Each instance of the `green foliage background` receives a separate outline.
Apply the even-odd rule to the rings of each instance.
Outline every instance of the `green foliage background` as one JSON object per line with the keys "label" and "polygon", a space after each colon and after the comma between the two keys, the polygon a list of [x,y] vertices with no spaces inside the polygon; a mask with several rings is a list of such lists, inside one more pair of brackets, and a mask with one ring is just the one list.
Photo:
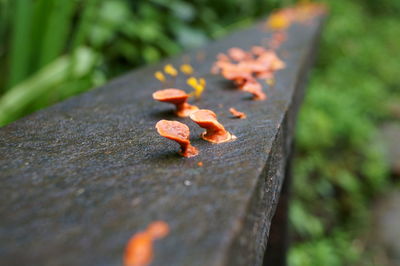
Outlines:
{"label": "green foliage background", "polygon": [[[297,133],[297,150],[294,173],[294,199],[291,206],[290,215],[294,236],[289,258],[289,265],[381,265],[370,251],[364,236],[370,225],[370,202],[377,195],[385,191],[390,183],[388,169],[384,159],[384,151],[376,136],[378,123],[392,118],[387,108],[390,103],[400,99],[400,79],[398,73],[400,66],[400,0],[327,0],[331,13],[324,32],[317,64],[312,73],[307,95],[301,112]],[[178,53],[182,50],[199,46],[208,41],[222,36],[231,30],[251,24],[255,19],[282,5],[280,0],[200,0],[194,1],[180,0],[0,0],[0,71],[0,127],[31,112],[104,83],[111,78],[137,66],[157,61],[164,57]],[[282,3],[286,5],[295,2],[287,0]]]}
{"label": "green foliage background", "polygon": [[358,1],[336,0],[327,2],[330,7],[330,16],[323,34],[319,57],[312,73],[307,95],[300,116],[297,133],[297,150],[294,173],[294,199],[290,214],[292,226],[295,232],[295,244],[290,253],[290,265],[386,265],[368,239],[371,228],[371,201],[378,195],[385,192],[391,183],[385,157],[385,152],[377,134],[378,127],[381,122],[393,119],[388,107],[393,102],[400,103],[400,79],[398,73],[400,66],[400,2],[387,0],[383,1]]}

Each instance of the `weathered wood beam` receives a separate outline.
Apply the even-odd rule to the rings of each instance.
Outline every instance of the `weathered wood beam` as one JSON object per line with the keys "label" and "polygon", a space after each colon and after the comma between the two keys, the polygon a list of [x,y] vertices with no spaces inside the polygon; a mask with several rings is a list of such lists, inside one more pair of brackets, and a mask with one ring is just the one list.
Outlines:
{"label": "weathered wood beam", "polygon": [[[114,80],[106,85],[38,112],[0,129],[0,265],[121,265],[124,246],[133,233],[143,229],[153,220],[164,220],[171,226],[170,235],[156,243],[153,265],[196,265],[203,266],[262,265],[263,258],[271,222],[278,200],[285,173],[285,167],[290,150],[297,113],[303,94],[303,80],[309,69],[316,46],[323,18],[319,17],[307,24],[294,24],[288,30],[288,39],[278,51],[288,66],[276,74],[276,86],[267,89],[268,101],[251,101],[246,94],[232,88],[222,77],[209,74],[216,55],[234,46],[246,49],[261,44],[263,38],[272,34],[264,31],[264,21],[249,29],[237,32],[198,51],[137,70]],[[153,77],[153,73],[167,63],[178,65],[187,57],[191,57],[191,63],[199,76],[205,77],[208,83],[206,91],[197,105],[214,110],[225,127],[239,138],[235,141],[218,145],[208,144],[197,137],[203,130],[188,119],[178,119],[190,125],[193,143],[201,151],[197,157],[187,159],[177,156],[177,146],[155,133],[154,124],[161,119],[176,119],[168,105],[153,101],[151,95],[161,85]],[[230,106],[247,113],[248,119],[231,119],[228,110]],[[185,79],[177,77],[175,87],[184,88]],[[196,165],[201,160],[203,167]]]}

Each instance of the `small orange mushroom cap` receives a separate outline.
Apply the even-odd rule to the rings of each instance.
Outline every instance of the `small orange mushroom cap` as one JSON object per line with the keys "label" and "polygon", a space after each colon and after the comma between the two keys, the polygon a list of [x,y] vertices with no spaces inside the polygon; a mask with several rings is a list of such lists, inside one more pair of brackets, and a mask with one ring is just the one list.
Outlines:
{"label": "small orange mushroom cap", "polygon": [[155,126],[159,134],[164,137],[176,141],[180,145],[181,149],[180,154],[185,157],[192,157],[197,155],[198,151],[195,147],[191,145],[189,140],[190,132],[188,126],[178,121],[160,120]]}
{"label": "small orange mushroom cap", "polygon": [[232,59],[236,61],[240,61],[244,60],[249,57],[249,54],[242,49],[241,48],[233,47],[228,50],[228,54]]}
{"label": "small orange mushroom cap", "polygon": [[261,55],[267,51],[266,48],[265,48],[262,46],[253,46],[251,49],[252,54],[256,55],[257,56]]}
{"label": "small orange mushroom cap", "polygon": [[214,143],[222,143],[232,140],[236,137],[232,135],[224,128],[224,126],[217,121],[217,116],[213,111],[205,109],[201,109],[191,114],[190,118],[201,127],[207,130],[200,135],[205,140]]}
{"label": "small orange mushroom cap", "polygon": [[223,53],[219,53],[217,56],[218,61],[220,61],[229,62],[230,60],[230,59],[227,55]]}
{"label": "small orange mushroom cap", "polygon": [[229,109],[230,113],[234,116],[233,117],[241,119],[244,119],[248,116],[243,112],[241,112],[236,109],[232,107],[230,108]]}
{"label": "small orange mushroom cap", "polygon": [[166,222],[162,221],[157,221],[153,222],[148,226],[147,231],[152,237],[153,239],[157,239],[164,238],[169,232],[169,226]]}
{"label": "small orange mushroom cap", "polygon": [[185,117],[189,116],[191,112],[198,110],[198,107],[187,103],[187,100],[189,96],[185,91],[179,89],[171,88],[167,88],[169,89],[165,89],[157,91],[153,93],[153,99],[157,100],[157,101],[170,103],[175,105],[176,107],[176,111],[175,113],[180,117]]}
{"label": "small orange mushroom cap", "polygon": [[267,98],[266,94],[262,91],[262,87],[260,83],[256,81],[248,81],[242,86],[242,90],[250,93],[253,95],[253,99],[256,100],[263,100],[267,99]]}

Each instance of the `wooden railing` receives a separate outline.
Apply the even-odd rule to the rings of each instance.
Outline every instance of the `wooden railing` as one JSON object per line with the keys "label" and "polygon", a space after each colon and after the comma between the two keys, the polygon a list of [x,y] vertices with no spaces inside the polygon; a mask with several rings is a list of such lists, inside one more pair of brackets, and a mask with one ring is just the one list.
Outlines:
{"label": "wooden railing", "polygon": [[[240,91],[235,89],[219,75],[210,75],[210,69],[217,55],[234,46],[245,49],[261,44],[263,39],[271,36],[271,32],[265,30],[265,21],[213,43],[199,50],[134,71],[112,81],[107,85],[38,112],[0,129],[0,244],[0,265],[121,265],[126,243],[134,233],[143,230],[153,221],[162,220],[168,223],[170,231],[167,237],[155,242],[152,265],[197,266],[247,265],[283,265],[285,261],[287,205],[292,142],[297,113],[304,93],[305,78],[315,55],[323,17],[318,16],[306,23],[295,23],[287,29],[287,39],[277,51],[287,65],[275,74],[275,85],[263,88],[269,97],[267,101],[251,101]],[[162,87],[152,74],[168,63],[177,66],[189,60],[198,76],[205,77],[207,86],[202,98],[196,105],[215,111],[221,123],[238,138],[234,141],[216,145],[197,138],[203,130],[187,118],[176,118],[167,104],[158,103],[152,99],[152,92]],[[183,158],[176,154],[177,145],[157,135],[154,126],[159,119],[177,120],[190,125],[192,143],[201,151],[197,157]],[[231,106],[247,114],[247,119],[232,119],[228,111]],[[186,78],[178,76],[174,82],[175,87],[184,88]]]}

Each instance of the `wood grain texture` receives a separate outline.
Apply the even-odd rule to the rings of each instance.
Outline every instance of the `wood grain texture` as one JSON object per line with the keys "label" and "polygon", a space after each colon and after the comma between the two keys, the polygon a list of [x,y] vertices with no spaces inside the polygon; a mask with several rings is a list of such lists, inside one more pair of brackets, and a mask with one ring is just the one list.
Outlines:
{"label": "wood grain texture", "polygon": [[[262,42],[263,38],[271,36],[260,23],[249,29],[238,32],[199,50],[205,54],[204,60],[196,60],[197,50],[188,54],[197,73],[206,78],[208,84],[203,98],[195,105],[214,110],[225,127],[239,138],[235,141],[218,145],[209,144],[199,138],[202,129],[188,119],[176,118],[171,111],[173,106],[153,101],[151,94],[161,86],[152,74],[166,63],[178,65],[184,61],[181,56],[131,72],[101,87],[36,113],[0,129],[0,265],[121,265],[124,246],[133,233],[142,230],[153,220],[165,220],[172,230],[169,235],[155,244],[154,266],[166,265],[183,266],[261,265],[270,225],[276,206],[283,181],[286,159],[290,151],[296,116],[303,94],[304,78],[309,69],[323,19],[317,18],[307,25],[293,24],[288,31],[288,39],[278,52],[286,51],[286,69],[277,72],[275,87],[266,89],[269,99],[265,101],[250,101],[248,95],[235,89],[221,77],[209,74],[215,55],[233,46],[247,49]],[[197,157],[188,159],[177,156],[178,145],[158,136],[154,127],[159,119],[176,119],[190,126],[192,143],[201,151]],[[234,107],[248,115],[248,119],[232,119],[228,107]],[[184,88],[185,80],[178,77],[175,87]],[[201,160],[203,167],[197,165]]]}

